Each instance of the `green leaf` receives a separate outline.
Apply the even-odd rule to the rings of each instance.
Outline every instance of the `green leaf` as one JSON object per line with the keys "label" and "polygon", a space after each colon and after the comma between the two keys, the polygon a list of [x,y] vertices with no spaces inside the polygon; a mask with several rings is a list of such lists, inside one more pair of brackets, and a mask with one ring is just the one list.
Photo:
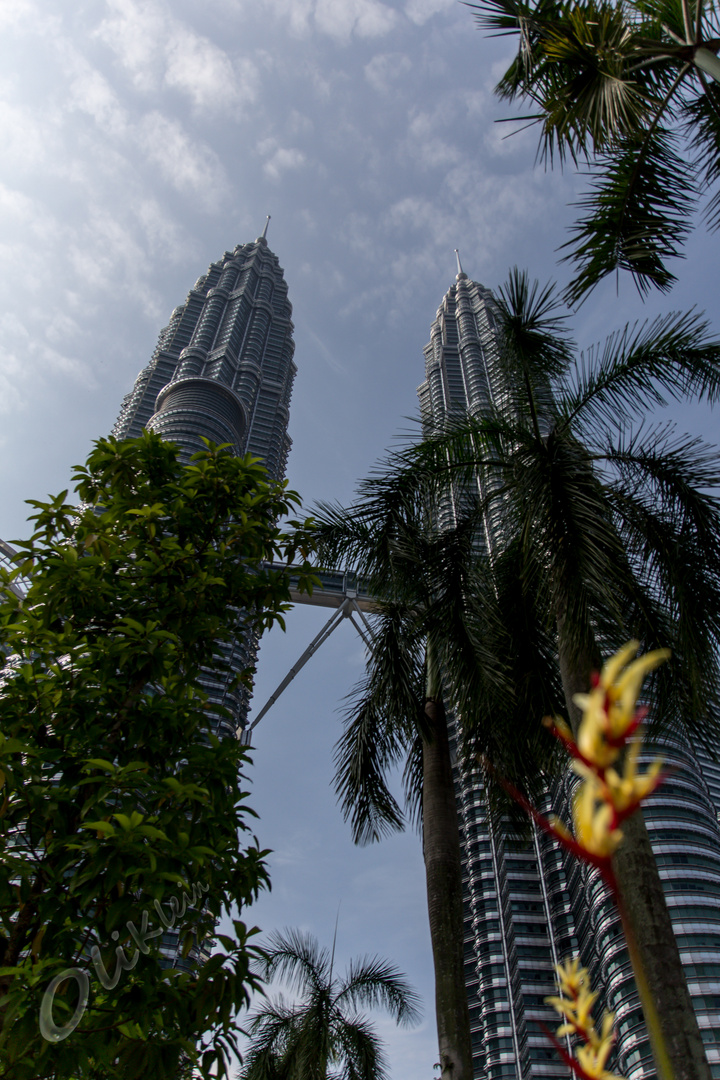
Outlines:
{"label": "green leaf", "polygon": [[87,829],[92,829],[106,836],[112,836],[116,835],[116,831],[113,825],[109,821],[97,820],[99,821],[85,822],[80,825],[80,828]]}

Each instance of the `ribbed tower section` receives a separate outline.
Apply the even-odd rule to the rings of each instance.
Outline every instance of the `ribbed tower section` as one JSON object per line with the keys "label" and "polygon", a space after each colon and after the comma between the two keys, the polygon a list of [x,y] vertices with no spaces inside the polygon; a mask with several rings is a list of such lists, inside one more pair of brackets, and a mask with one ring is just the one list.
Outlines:
{"label": "ribbed tower section", "polygon": [[[291,441],[287,431],[291,393],[295,373],[292,310],[282,269],[264,236],[227,252],[196,281],[185,302],[174,310],[168,324],[161,332],[150,363],[139,373],[132,392],[125,397],[112,434],[119,438],[137,437],[145,427],[180,445],[188,455],[202,448],[202,437],[217,443],[230,443],[235,454],[251,453],[261,458],[273,479],[283,479]],[[201,681],[211,700],[230,711],[232,719],[216,717],[218,733],[229,737],[245,726],[250,697],[245,687],[230,687],[225,677],[209,670]],[[239,637],[225,655],[234,673],[255,665],[257,642],[252,635]]]}
{"label": "ribbed tower section", "polygon": [[195,283],[184,304],[176,308],[161,334],[149,365],[139,373],[132,392],[124,399],[113,433],[117,438],[136,437],[147,426],[193,452],[201,447],[201,438],[231,443],[237,453],[250,452],[260,457],[275,480],[283,478],[291,442],[287,432],[290,398],[295,374],[292,311],[282,270],[265,237],[227,252]]}
{"label": "ribbed tower section", "polygon": [[[551,839],[536,829],[527,843],[513,840],[491,820],[481,772],[457,756],[454,768],[464,874],[466,984],[471,1018],[475,1077],[479,1080],[568,1080],[569,1071],[551,1047],[541,1027],[555,1029],[558,1016],[543,999],[555,991],[554,965],[579,952],[608,1008],[616,1012],[617,1049],[614,1067],[629,1080],[651,1080],[655,1076],[640,1007],[613,903],[598,876],[561,852]],[[645,813],[713,1076],[720,1075],[720,768],[679,735],[667,737],[658,751],[666,759],[672,775],[649,801]],[[498,336],[492,292],[468,278],[459,265],[457,277],[439,307],[424,354],[426,377],[418,392],[425,433],[441,428],[452,416],[481,411],[489,405],[507,407],[508,389],[499,359]],[[569,819],[573,780],[569,777],[546,795],[542,810]],[[489,521],[484,530],[488,550],[501,541],[499,524]],[[451,523],[461,492],[456,492],[444,510],[447,525]],[[451,740],[456,745],[455,720],[449,716]]]}

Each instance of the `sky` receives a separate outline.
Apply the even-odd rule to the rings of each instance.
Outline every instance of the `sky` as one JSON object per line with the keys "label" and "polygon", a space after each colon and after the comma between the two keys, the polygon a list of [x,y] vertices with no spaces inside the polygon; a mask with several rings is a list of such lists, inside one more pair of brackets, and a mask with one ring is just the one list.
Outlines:
{"label": "sky", "polygon": [[[450,0],[103,0],[1,0],[0,22],[0,538],[27,536],[25,501],[70,487],[72,465],[84,461],[93,441],[109,432],[138,371],[147,364],[160,330],[199,275],[226,250],[257,237],[271,214],[268,240],[284,269],[293,308],[298,373],[291,406],[289,479],[310,512],[316,500],[350,501],[356,483],[417,415],[416,387],[424,377],[422,349],[441,298],[454,280],[456,246],[469,276],[494,289],[516,263],[544,281],[569,279],[557,256],[583,182],[572,173],[547,172],[535,162],[536,134],[497,122],[513,111],[493,98],[493,88],[512,55],[512,41],[483,38],[467,5]],[[397,964],[424,999],[424,1020],[411,1031],[378,1016],[394,1080],[430,1080],[437,1057],[430,948],[419,839],[411,832],[366,849],[354,848],[332,791],[332,747],[342,728],[339,709],[364,667],[363,644],[347,622],[336,631],[256,729],[254,763],[248,770],[260,846],[271,848],[272,891],[246,912],[246,920],[266,931],[293,925],[330,944],[337,917],[339,964],[357,955],[378,953]],[[680,281],[671,295],[642,302],[628,280],[603,284],[573,318],[577,339],[587,347],[623,323],[697,305],[718,325],[716,242],[700,223],[676,272]],[[297,607],[261,645],[256,691],[258,710],[321,627],[328,610]],[[713,439],[716,420],[705,408],[687,407],[673,413],[683,428]]]}

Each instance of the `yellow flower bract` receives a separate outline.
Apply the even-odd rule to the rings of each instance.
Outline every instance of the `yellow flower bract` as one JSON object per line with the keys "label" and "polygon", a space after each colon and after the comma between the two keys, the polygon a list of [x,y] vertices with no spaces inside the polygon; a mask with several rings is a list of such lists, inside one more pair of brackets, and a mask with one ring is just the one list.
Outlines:
{"label": "yellow flower bract", "polygon": [[565,1019],[556,1032],[558,1040],[567,1035],[577,1035],[583,1042],[575,1050],[576,1059],[588,1080],[623,1080],[623,1078],[607,1071],[605,1067],[614,1039],[613,1029],[614,1015],[608,1012],[604,1014],[600,1032],[596,1031],[592,1015],[592,1009],[598,994],[591,989],[587,970],[581,966],[578,958],[571,958],[556,967],[560,996],[544,999]]}
{"label": "yellow flower bract", "polygon": [[[662,760],[657,759],[643,775],[637,771],[642,741],[636,731],[636,705],[644,677],[671,655],[668,649],[657,650],[636,658],[638,642],[631,641],[606,662],[595,686],[588,694],[575,694],[574,701],[584,711],[575,748],[568,726],[558,719],[552,722],[559,735],[574,754],[573,769],[582,778],[573,800],[574,851],[583,848],[589,861],[609,872],[610,860],[624,837],[619,825],[661,781]],[[588,974],[576,957],[557,967],[559,995],[545,999],[564,1018],[556,1033],[557,1039],[575,1035],[581,1040],[574,1050],[577,1073],[586,1080],[623,1080],[605,1068],[614,1040],[612,1013],[605,1013],[598,1033],[591,1013],[598,995],[590,989]],[[556,817],[548,823],[561,843],[572,840],[567,829]],[[624,751],[621,768],[613,768]]]}
{"label": "yellow flower bract", "polygon": [[631,641],[606,662],[601,672],[598,684],[587,694],[576,694],[573,700],[584,712],[577,743],[582,756],[603,769],[617,761],[621,748],[621,741],[628,731],[634,719],[636,703],[645,676],[668,658],[671,652],[667,649],[654,650],[629,662],[639,647],[638,641]]}

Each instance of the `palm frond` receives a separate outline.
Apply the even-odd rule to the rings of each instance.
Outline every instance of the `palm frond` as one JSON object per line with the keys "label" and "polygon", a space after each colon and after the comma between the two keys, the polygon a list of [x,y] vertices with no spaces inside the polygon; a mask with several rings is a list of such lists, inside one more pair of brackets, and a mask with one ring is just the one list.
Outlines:
{"label": "palm frond", "polygon": [[498,290],[497,305],[501,336],[500,364],[505,376],[506,389],[511,388],[518,377],[523,381],[522,395],[563,375],[572,361],[573,345],[567,326],[567,314],[551,282],[542,287],[538,281],[531,281],[528,274],[515,267],[511,271],[507,282]]}
{"label": "palm frond", "polygon": [[526,92],[539,105],[542,115],[541,156],[550,163],[556,151],[561,159],[568,151],[574,161],[603,151],[647,125],[660,104],[657,92],[658,70],[656,66],[649,74],[639,62],[637,31],[628,21],[626,7],[612,3],[586,2],[565,6],[560,18],[547,26],[542,43],[542,60]]}
{"label": "palm frond", "polygon": [[379,1007],[387,1010],[398,1024],[412,1026],[419,1021],[421,1013],[420,1007],[421,999],[412,989],[404,977],[395,967],[378,956],[356,959],[351,962],[346,975],[339,986],[334,1001],[335,1007],[349,1003],[355,1009],[362,1007]]}
{"label": "palm frond", "polygon": [[343,1080],[385,1080],[389,1076],[388,1063],[379,1041],[375,1035],[370,1024],[358,1017],[344,1019],[337,1032],[337,1040],[338,1048],[344,1060],[344,1068],[340,1075]]}
{"label": "palm frond", "polygon": [[570,378],[557,390],[558,433],[562,433],[575,423],[580,433],[604,440],[605,431],[659,406],[666,406],[668,397],[678,401],[693,397],[713,403],[720,398],[720,340],[710,336],[708,322],[692,311],[685,313],[669,313],[652,321],[627,326],[611,335],[603,343],[582,354]]}
{"label": "palm frond", "polygon": [[670,646],[673,657],[663,673],[658,672],[649,683],[653,723],[661,728],[680,726],[716,757],[720,726],[718,720],[720,705],[720,576],[718,572],[717,539],[713,552],[698,543],[692,529],[682,526],[661,508],[659,512],[652,498],[638,496],[620,480],[608,489],[608,500],[617,512],[619,530],[635,572],[635,586],[628,595],[627,617],[631,632],[639,637],[645,648]]}
{"label": "palm frond", "polygon": [[632,433],[621,432],[619,440],[607,444],[606,460],[618,471],[627,494],[645,500],[682,532],[690,530],[695,541],[706,553],[715,572],[720,571],[720,563],[717,559],[720,540],[720,500],[716,493],[720,487],[720,450],[697,437],[677,433],[676,424],[667,423],[649,427],[642,426]]}
{"label": "palm frond", "polygon": [[378,715],[371,702],[361,700],[346,721],[344,733],[336,745],[334,754],[335,774],[335,790],[339,800],[344,820],[350,820],[353,840],[356,844],[363,845],[380,840],[384,835],[404,829],[404,818],[401,810],[388,788],[385,777],[386,768],[400,760],[404,746],[391,730],[381,744],[375,737],[377,730],[387,732],[387,726]]}
{"label": "palm frond", "polygon": [[604,499],[602,486],[592,467],[592,463],[585,448],[574,439],[550,433],[537,457],[524,463],[513,496],[517,501],[513,509],[522,519],[521,540],[528,557],[532,553],[548,583],[550,612],[553,620],[562,622],[570,638],[572,655],[578,659],[591,647],[593,614],[597,608],[610,612],[621,622],[621,609],[615,581],[623,559],[622,548]]}
{"label": "palm frond", "polygon": [[[430,525],[439,521],[441,509],[447,506],[448,487],[455,485],[458,490],[468,491],[474,488],[482,501],[483,477],[491,478],[493,498],[502,496],[504,482],[512,478],[513,470],[508,458],[508,449],[516,443],[518,436],[517,423],[493,410],[480,417],[469,415],[452,417],[438,430],[421,442],[409,445],[388,456],[374,474],[358,486],[364,505],[375,521],[380,522],[388,504],[402,508],[408,519],[422,520],[424,515]],[[476,508],[478,514],[487,513],[487,506],[479,502]]]}
{"label": "palm frond", "polygon": [[635,19],[625,6],[591,0],[570,5],[543,0],[533,5],[501,0],[488,0],[480,4],[470,4],[481,28],[491,31],[491,36],[518,34],[518,53],[496,88],[496,95],[505,100],[525,99],[535,105],[539,112],[530,118],[542,125],[538,155],[551,164],[556,153],[561,163],[567,154],[575,163],[614,144],[618,140],[648,125],[662,101],[662,94],[672,76],[672,58],[658,53],[657,48],[648,54],[647,43],[656,28],[655,20]]}
{"label": "palm frond", "polygon": [[402,781],[405,800],[405,810],[409,824],[421,834],[422,828],[422,798],[423,776],[423,741],[422,736],[419,732],[415,737],[408,751],[402,775]]}
{"label": "palm frond", "polygon": [[401,974],[391,965],[377,957],[352,961],[342,980],[333,975],[329,951],[319,947],[317,940],[296,930],[286,930],[272,935],[262,950],[269,973],[288,979],[302,993],[302,1000],[289,1008],[281,998],[263,1003],[249,1020],[250,1045],[240,1076],[244,1080],[382,1080],[387,1077],[387,1064],[381,1045],[370,1024],[355,1012],[358,1005],[385,1008],[399,1024],[413,1024],[419,1017],[419,999]]}
{"label": "palm frond", "polygon": [[598,154],[590,167],[591,189],[578,203],[583,215],[572,228],[573,238],[561,247],[571,249],[562,261],[570,261],[577,272],[564,294],[568,304],[577,304],[603,278],[614,271],[629,270],[641,295],[653,287],[666,292],[676,279],[666,265],[668,259],[681,256],[681,247],[688,233],[698,194],[693,171],[680,155],[677,134],[658,126],[651,130],[629,134],[618,140],[610,152]]}
{"label": "palm frond", "polygon": [[250,1016],[248,1027],[251,1038],[249,1050],[245,1053],[240,1077],[244,1080],[289,1080],[291,1069],[292,1048],[297,1043],[298,1029],[298,1016],[296,1010],[285,1005],[281,998],[271,1002],[266,1002]]}
{"label": "palm frond", "polygon": [[327,949],[320,949],[317,942],[311,935],[290,928],[270,934],[267,945],[261,951],[258,965],[263,978],[267,980],[278,977],[284,980],[289,988],[311,995],[320,992],[328,976],[330,955]]}
{"label": "palm frond", "polygon": [[[704,85],[702,92],[696,94],[684,102],[682,113],[683,129],[698,168],[699,188],[702,195],[715,186],[720,176],[720,86],[715,82]],[[715,230],[720,227],[720,191],[716,191],[705,207],[705,216],[711,229]]]}
{"label": "palm frond", "polygon": [[376,841],[389,832],[402,830],[404,823],[403,815],[386,782],[387,772],[402,760],[418,729],[423,727],[421,703],[424,637],[417,627],[414,614],[396,606],[386,605],[381,615],[375,619],[371,652],[365,677],[350,696],[350,705],[346,711],[344,732],[336,746],[334,758],[336,773],[335,788],[345,820],[350,820],[354,842],[364,844]]}

